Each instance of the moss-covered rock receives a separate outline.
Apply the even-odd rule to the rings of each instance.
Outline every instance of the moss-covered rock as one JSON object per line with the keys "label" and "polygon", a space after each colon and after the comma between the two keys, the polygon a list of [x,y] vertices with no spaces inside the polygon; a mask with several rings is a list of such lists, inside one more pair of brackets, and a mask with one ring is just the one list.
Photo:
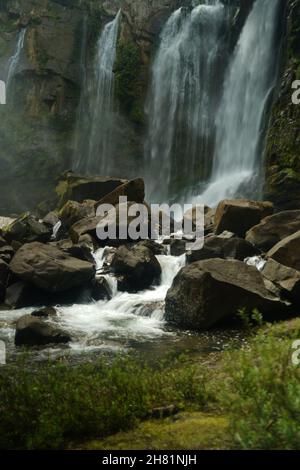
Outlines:
{"label": "moss-covered rock", "polygon": [[292,85],[295,80],[299,78],[300,62],[300,0],[289,0],[287,3],[287,27],[283,47],[284,55],[284,59],[281,72],[281,79],[278,88],[277,98],[273,107],[271,119],[271,124],[267,140],[266,155],[266,187],[265,189],[267,198],[273,201],[278,208],[295,209],[300,208],[300,106],[292,103]]}
{"label": "moss-covered rock", "polygon": [[118,46],[117,51],[117,55],[115,67],[115,80],[116,96],[124,113],[126,113],[132,121],[139,124],[143,122],[144,118],[142,97],[143,95],[143,84],[139,77],[141,62],[139,47],[132,41],[121,41]]}

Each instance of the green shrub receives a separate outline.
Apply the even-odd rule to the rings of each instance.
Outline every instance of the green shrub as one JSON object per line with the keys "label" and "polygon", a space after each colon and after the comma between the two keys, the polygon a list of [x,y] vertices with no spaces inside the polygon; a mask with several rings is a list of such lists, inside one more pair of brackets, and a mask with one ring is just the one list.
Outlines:
{"label": "green shrub", "polygon": [[238,446],[245,449],[299,449],[300,445],[300,366],[293,365],[291,359],[293,353],[291,340],[277,335],[273,335],[271,331],[266,330],[251,341],[249,346],[245,350],[230,354],[226,361],[229,378],[223,397],[225,407],[230,412],[231,429]]}
{"label": "green shrub", "polygon": [[244,328],[249,329],[255,327],[259,327],[263,326],[264,322],[263,319],[263,315],[256,309],[251,310],[253,311],[248,311],[246,308],[238,309],[237,316],[241,321],[244,327]]}
{"label": "green shrub", "polygon": [[182,407],[187,400],[204,405],[206,400],[204,387],[191,366],[179,367],[162,364],[155,368],[131,359],[117,358],[110,364],[101,361],[95,365],[66,366],[48,363],[40,366],[34,371],[20,367],[3,368],[0,377],[0,448],[45,449],[55,449],[63,447],[66,442],[82,440],[93,437],[102,437],[131,427],[139,420],[145,418],[154,407],[172,404]]}

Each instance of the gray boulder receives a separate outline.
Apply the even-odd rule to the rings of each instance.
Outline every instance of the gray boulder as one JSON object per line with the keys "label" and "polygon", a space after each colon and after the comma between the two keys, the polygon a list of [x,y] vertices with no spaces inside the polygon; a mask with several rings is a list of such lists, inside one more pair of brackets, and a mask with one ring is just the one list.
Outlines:
{"label": "gray boulder", "polygon": [[260,251],[251,244],[243,239],[235,237],[231,238],[228,238],[220,236],[209,236],[205,238],[203,249],[195,250],[188,252],[187,257],[187,262],[190,263],[203,260],[215,258],[230,259],[234,259],[242,261],[246,258],[249,257],[255,256],[260,254]]}
{"label": "gray boulder", "polygon": [[300,271],[291,268],[283,265],[272,259],[269,259],[261,272],[264,277],[280,288],[282,292],[282,296],[284,296],[291,301],[296,305],[300,305]]}
{"label": "gray boulder", "polygon": [[47,296],[48,294],[42,291],[35,286],[25,282],[21,281],[17,281],[8,286],[6,290],[5,297],[5,305],[9,308],[17,309],[22,308],[33,306],[37,306],[44,305],[47,301]]}
{"label": "gray boulder", "polygon": [[278,243],[269,251],[267,255],[279,263],[294,269],[300,271],[300,229],[299,231],[290,236],[285,238]]}
{"label": "gray boulder", "polygon": [[65,172],[55,191],[60,197],[59,207],[63,207],[66,202],[70,200],[82,203],[85,200],[91,200],[98,201],[105,196],[113,191],[119,186],[127,182],[127,180],[123,180],[119,178],[96,176],[88,176],[80,175],[70,172]]}
{"label": "gray boulder", "polygon": [[50,324],[43,321],[39,318],[35,317],[31,315],[25,315],[18,320],[16,324],[15,342],[16,346],[20,346],[24,345],[28,346],[43,345],[54,343],[68,343],[71,339],[70,335],[59,328],[57,328]]}
{"label": "gray boulder", "polygon": [[158,280],[161,273],[161,268],[159,263],[153,254],[152,251],[145,246],[137,245],[132,247],[122,246],[118,248],[112,260],[110,268],[114,274],[118,276],[118,286],[119,290],[133,292],[143,290],[150,287],[154,282]]}
{"label": "gray boulder", "polygon": [[273,213],[274,209],[272,202],[261,202],[246,200],[225,200],[220,202],[217,208],[214,219],[215,227],[215,233],[219,234],[226,230],[234,233],[240,237],[244,237],[247,231],[252,227],[258,224],[265,217]]}
{"label": "gray boulder", "polygon": [[250,311],[256,308],[263,313],[286,311],[287,304],[283,302],[266,288],[262,276],[258,270],[240,261],[234,260],[210,259],[193,263],[183,268],[176,276],[173,283],[166,296],[166,319],[178,326],[195,330],[207,329],[216,325],[222,320],[235,315],[239,309],[246,308]]}
{"label": "gray boulder", "polygon": [[289,211],[283,211],[268,217],[261,221],[261,223],[255,226],[248,231],[245,239],[263,251],[268,251],[275,245],[282,240],[300,230],[300,210],[293,210]]}
{"label": "gray boulder", "polygon": [[67,291],[67,290],[81,285],[93,278],[95,271],[93,264],[68,255],[61,250],[51,245],[46,245],[36,242],[25,245],[17,251],[10,265],[11,271],[19,278],[32,284],[47,292],[53,293]]}

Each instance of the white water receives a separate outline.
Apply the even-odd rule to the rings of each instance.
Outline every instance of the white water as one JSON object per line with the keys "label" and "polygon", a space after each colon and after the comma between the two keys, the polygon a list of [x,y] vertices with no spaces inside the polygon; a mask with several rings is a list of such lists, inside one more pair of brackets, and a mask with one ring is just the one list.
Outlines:
{"label": "white water", "polygon": [[[121,9],[116,16],[116,18],[105,26],[99,39],[97,45],[93,69],[93,76],[91,81],[83,84],[89,89],[83,91],[83,95],[89,101],[88,106],[88,113],[90,114],[87,119],[84,115],[86,110],[81,109],[82,119],[76,132],[77,148],[75,151],[74,169],[87,173],[93,174],[93,173],[105,175],[109,174],[112,155],[112,151],[114,124],[114,74],[113,69],[116,57],[116,51],[121,11]],[[82,145],[78,140],[82,140]]]}
{"label": "white water", "polygon": [[216,142],[211,182],[207,189],[195,202],[201,202],[214,206],[222,199],[255,194],[258,196],[262,181],[262,155],[264,139],[266,105],[276,82],[276,52],[274,52],[274,42],[276,31],[278,11],[280,0],[256,0],[252,10],[246,22],[235,50],[224,82],[223,94],[216,120]]}
{"label": "white water", "polygon": [[9,60],[7,67],[6,88],[6,92],[8,92],[9,88],[17,70],[24,44],[26,32],[26,28],[22,28],[19,33],[15,50],[13,55],[12,56]]}
{"label": "white water", "polygon": [[257,270],[262,271],[265,266],[267,261],[261,256],[252,256],[254,257],[249,257],[244,260],[245,263],[250,266],[256,267]]}
{"label": "white water", "polygon": [[[164,302],[166,294],[176,274],[185,264],[185,255],[178,257],[159,255],[157,257],[162,269],[161,281],[159,285],[138,293],[122,293],[117,291],[117,281],[111,276],[105,275],[106,279],[110,278],[113,294],[112,300],[106,301],[91,302],[87,304],[75,304],[71,306],[57,306],[58,316],[47,320],[51,323],[57,324],[68,331],[71,335],[73,340],[69,347],[76,353],[100,349],[114,350],[126,347],[127,343],[131,341],[143,342],[170,335],[164,328]],[[12,344],[14,336],[14,322],[23,315],[32,312],[33,308],[10,311],[0,311],[0,338]],[[100,275],[105,257],[105,249],[101,249],[94,253],[98,275]],[[56,346],[55,353],[60,348]]]}
{"label": "white water", "polygon": [[[211,163],[210,154],[214,131],[214,114],[218,92],[218,71],[226,53],[226,48],[222,35],[227,16],[226,9],[219,0],[207,0],[202,4],[197,6],[191,11],[181,8],[174,12],[167,22],[162,32],[159,49],[153,65],[152,78],[146,111],[149,119],[149,128],[147,141],[145,147],[145,170],[147,178],[146,187],[150,188],[150,200],[160,199],[160,202],[168,200],[177,190],[178,184],[183,181],[188,186],[196,182],[195,177],[200,174],[204,178],[209,175]],[[164,184],[156,177],[163,174]]]}

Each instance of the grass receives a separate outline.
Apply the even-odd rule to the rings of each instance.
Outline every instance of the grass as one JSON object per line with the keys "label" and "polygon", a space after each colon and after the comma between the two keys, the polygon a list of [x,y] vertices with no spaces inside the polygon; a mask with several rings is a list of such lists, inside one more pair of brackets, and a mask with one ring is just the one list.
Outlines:
{"label": "grass", "polygon": [[[203,360],[203,356],[191,353],[176,359],[170,358],[158,364],[142,362],[132,357],[117,357],[111,362],[103,360],[92,365],[43,364],[34,371],[18,366],[0,368],[0,448],[45,449],[73,448],[90,449],[225,449],[231,448],[252,449],[300,449],[300,367],[292,364],[293,341],[300,338],[300,319],[294,319],[271,326],[265,325],[254,329],[246,346],[241,349],[233,348],[226,352],[215,353]],[[154,408],[175,405],[180,412],[168,418],[153,420],[151,412]]]}
{"label": "grass", "polygon": [[117,358],[110,364],[104,361],[99,362],[95,365],[86,365],[74,366],[46,364],[40,367],[34,373],[26,368],[18,367],[4,369],[0,376],[0,448],[45,449],[55,449],[64,447],[67,442],[96,436],[100,438],[124,429],[129,429],[148,416],[153,408],[173,404],[180,408],[186,405],[204,406],[206,399],[205,387],[200,377],[196,377],[196,370],[194,366],[181,367],[179,363],[171,365],[164,363],[154,368],[131,358]]}
{"label": "grass", "polygon": [[193,411],[195,412],[185,412],[179,413],[176,417],[159,420],[150,420],[140,423],[135,429],[125,432],[121,432],[102,440],[96,440],[90,441],[80,446],[81,449],[98,450],[191,450],[202,450],[223,449],[228,447],[232,444],[228,432],[228,420],[225,416]]}

